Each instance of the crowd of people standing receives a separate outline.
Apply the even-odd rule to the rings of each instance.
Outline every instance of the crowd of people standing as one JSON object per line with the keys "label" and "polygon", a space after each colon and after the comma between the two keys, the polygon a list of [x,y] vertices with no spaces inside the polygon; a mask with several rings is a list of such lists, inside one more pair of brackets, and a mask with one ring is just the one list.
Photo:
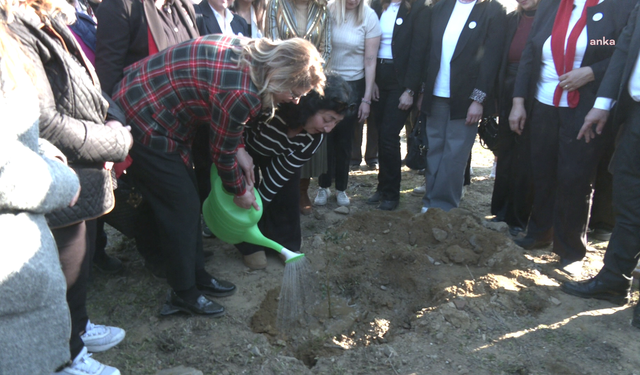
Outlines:
{"label": "crowd of people standing", "polygon": [[[85,306],[91,263],[116,270],[123,264],[104,253],[104,219],[116,204],[114,189],[131,184],[143,198],[135,211],[133,237],[147,269],[170,286],[161,314],[186,313],[220,317],[226,309],[213,299],[235,294],[235,284],[212,276],[205,267],[201,205],[208,193],[212,163],[236,205],[247,210],[264,210],[259,226],[268,237],[294,251],[302,250],[300,216],[328,203],[333,183],[338,206],[351,205],[347,192],[350,165],[359,158],[364,123],[368,129],[366,163],[377,169],[378,184],[366,202],[385,212],[399,207],[402,160],[400,137],[412,111],[420,111],[428,146],[421,214],[435,208],[447,211],[459,206],[480,119],[498,117],[495,181],[491,209],[495,221],[506,221],[517,244],[526,249],[550,246],[559,257],[558,268],[578,276],[586,252],[588,228],[605,221],[612,232],[602,271],[590,280],[562,284],[562,290],[576,296],[628,303],[631,273],[640,258],[640,195],[636,191],[640,123],[640,32],[635,25],[640,16],[637,0],[519,0],[513,13],[495,0],[372,0],[268,0],[201,0],[102,0],[0,0],[0,105],[4,118],[0,138],[0,295],[4,297],[0,313],[0,373],[120,374],[118,370],[92,359],[89,353],[111,349],[125,338],[124,329],[91,323]],[[243,242],[237,245],[245,265],[253,270],[267,267],[265,248]],[[318,178],[318,192],[312,204],[308,194],[311,178]],[[633,325],[640,327],[640,308],[635,308]],[[592,210],[594,190],[601,208]],[[27,325],[34,334],[26,338],[21,332]],[[43,354],[36,361],[29,353],[36,350]],[[40,238],[27,246],[25,237]]]}

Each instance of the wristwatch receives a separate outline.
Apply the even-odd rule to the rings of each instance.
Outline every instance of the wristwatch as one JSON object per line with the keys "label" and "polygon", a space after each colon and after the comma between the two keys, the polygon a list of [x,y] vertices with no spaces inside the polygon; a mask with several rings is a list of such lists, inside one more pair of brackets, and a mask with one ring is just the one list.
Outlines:
{"label": "wristwatch", "polygon": [[407,93],[412,97],[414,96],[414,91],[410,89],[407,88],[405,91]]}

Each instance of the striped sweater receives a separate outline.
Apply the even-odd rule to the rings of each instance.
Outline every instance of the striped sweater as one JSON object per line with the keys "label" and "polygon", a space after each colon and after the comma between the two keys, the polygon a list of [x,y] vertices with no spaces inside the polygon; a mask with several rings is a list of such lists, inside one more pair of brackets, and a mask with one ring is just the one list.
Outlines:
{"label": "striped sweater", "polygon": [[258,190],[265,204],[271,201],[278,191],[291,177],[297,168],[301,168],[318,149],[324,139],[324,134],[311,135],[304,130],[292,137],[288,137],[287,133],[288,127],[283,118],[277,115],[268,121],[263,117],[257,120],[257,124],[245,128],[245,147],[250,154],[270,158],[269,162],[261,167],[262,180]]}

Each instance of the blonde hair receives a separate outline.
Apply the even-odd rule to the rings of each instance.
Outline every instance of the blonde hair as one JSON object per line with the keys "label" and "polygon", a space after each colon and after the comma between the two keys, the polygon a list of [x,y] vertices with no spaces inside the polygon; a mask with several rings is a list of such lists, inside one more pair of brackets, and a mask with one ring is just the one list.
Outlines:
{"label": "blonde hair", "polygon": [[314,45],[302,38],[294,38],[283,41],[279,40],[273,41],[266,38],[248,40],[244,43],[240,52],[239,65],[246,64],[250,65],[250,72],[252,81],[258,88],[262,98],[262,105],[264,109],[271,109],[271,115],[275,115],[275,108],[274,95],[280,93],[289,91],[296,88],[303,87],[315,90],[322,94],[326,79],[322,66],[324,61]]}
{"label": "blonde hair", "polygon": [[[335,0],[329,4],[329,8],[330,12],[334,19],[337,24],[341,24],[346,22],[346,16],[347,12],[346,7],[346,0]],[[355,25],[360,25],[364,22],[365,8],[369,4],[365,4],[366,0],[360,0],[360,2],[355,10],[356,19],[355,20]]]}
{"label": "blonde hair", "polygon": [[27,4],[34,10],[43,23],[47,23],[48,18],[53,18],[60,14],[64,17],[64,20],[68,26],[76,22],[75,8],[65,0],[26,0]]}
{"label": "blonde hair", "polygon": [[1,91],[7,92],[16,89],[19,83],[16,74],[23,74],[24,71],[32,82],[35,83],[35,73],[31,64],[20,43],[7,28],[7,24],[13,20],[12,13],[11,4],[4,0],[0,0],[0,75],[5,74],[8,76],[0,78],[0,83],[6,84],[6,86],[0,87]]}

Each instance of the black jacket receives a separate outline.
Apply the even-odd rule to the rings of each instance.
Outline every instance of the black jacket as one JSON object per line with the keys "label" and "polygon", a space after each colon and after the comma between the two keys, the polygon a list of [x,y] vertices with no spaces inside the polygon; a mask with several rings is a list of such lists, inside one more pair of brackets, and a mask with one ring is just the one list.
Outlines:
{"label": "black jacket", "polygon": [[640,4],[635,6],[629,18],[627,26],[624,28],[617,41],[616,49],[612,56],[608,67],[597,93],[597,97],[602,97],[618,100],[615,111],[614,123],[617,124],[624,121],[628,107],[633,101],[629,94],[628,85],[640,51]]}
{"label": "black jacket", "polygon": [[[101,3],[96,13],[98,21],[96,55],[95,65],[97,73],[104,91],[112,96],[114,87],[123,77],[124,68],[144,58],[149,56],[148,34],[151,33],[159,51],[166,49],[169,45],[153,0],[108,0]],[[183,10],[179,15],[189,34],[191,39],[200,36],[196,27],[196,17],[191,0],[175,0],[176,5]]]}
{"label": "black jacket", "polygon": [[62,39],[69,50],[68,54],[60,42],[49,36],[44,28],[39,27],[39,20],[29,13],[18,12],[15,21],[10,24],[10,28],[20,40],[33,62],[39,91],[40,113],[40,137],[49,141],[61,150],[80,179],[81,189],[80,197],[76,205],[47,215],[48,224],[54,228],[68,225],[98,217],[111,210],[114,204],[113,189],[110,172],[103,168],[106,161],[122,162],[128,153],[131,137],[127,129],[114,129],[104,126],[108,108],[107,101],[102,96],[98,79],[89,63],[85,60],[75,39],[66,26],[57,19],[51,20],[51,26]]}
{"label": "black jacket", "polygon": [[[596,44],[598,40],[617,41],[637,0],[604,0],[603,2],[587,9],[587,21],[586,28],[588,43],[582,60],[581,67],[591,66],[596,80],[586,84],[578,89],[580,96],[576,114],[577,118],[584,118],[595,102],[596,94],[615,48],[615,45],[606,45]],[[542,66],[542,49],[545,42],[550,36],[558,9],[560,4],[560,0],[542,0],[539,4],[530,35],[519,65],[513,96],[528,99],[534,99]],[[602,17],[596,21],[593,16],[599,12]],[[534,100],[529,100],[529,108]]]}
{"label": "black jacket", "polygon": [[[409,88],[415,92],[419,89],[420,83],[420,68],[427,53],[428,49],[428,36],[430,17],[430,8],[426,7],[422,1],[418,0],[408,9],[403,0],[397,14],[392,39],[392,51],[394,63],[394,68],[396,72],[398,81],[402,87]],[[380,0],[374,0],[371,5],[372,9],[376,12],[379,18],[382,14],[382,8]]]}
{"label": "black jacket", "polygon": [[[218,34],[222,33],[221,27],[219,25],[211,7],[206,0],[202,0],[199,4],[193,6],[196,14],[196,22],[200,35]],[[240,35],[247,37],[252,37],[249,31],[249,27],[245,19],[233,12],[233,18],[231,22],[231,26],[232,30],[235,35]]]}
{"label": "black jacket", "polygon": [[[469,107],[473,101],[470,97],[476,88],[489,96],[494,88],[496,76],[500,65],[504,43],[506,16],[503,6],[495,0],[483,0],[475,5],[458,40],[450,65],[450,97],[451,119],[460,119],[465,118]],[[432,12],[430,53],[425,74],[425,90],[422,108],[426,113],[430,113],[436,78],[439,72],[442,50],[442,39],[457,0],[442,0],[434,6]]]}

